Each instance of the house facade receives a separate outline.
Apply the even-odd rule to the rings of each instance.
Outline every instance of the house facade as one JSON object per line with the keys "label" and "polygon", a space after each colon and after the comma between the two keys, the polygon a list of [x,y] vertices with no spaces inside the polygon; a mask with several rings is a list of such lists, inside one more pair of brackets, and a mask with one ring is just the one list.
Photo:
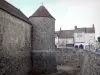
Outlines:
{"label": "house facade", "polygon": [[74,30],[64,30],[56,31],[56,34],[55,43],[58,49],[59,48],[63,48],[72,47],[85,49],[92,50],[90,49],[95,49],[95,44],[96,46],[95,39],[95,28],[93,24],[93,27],[91,27],[85,28],[87,27],[81,28],[77,28],[77,27],[76,25]]}
{"label": "house facade", "polygon": [[79,28],[75,27],[74,36],[74,47],[79,48],[81,48],[89,50],[95,49],[95,29],[93,24],[93,27],[87,27],[89,28],[83,27],[85,28]]}
{"label": "house facade", "polygon": [[59,30],[61,31],[57,31],[55,37],[56,35],[55,39],[55,43],[58,49],[59,48],[63,48],[74,47],[74,30]]}

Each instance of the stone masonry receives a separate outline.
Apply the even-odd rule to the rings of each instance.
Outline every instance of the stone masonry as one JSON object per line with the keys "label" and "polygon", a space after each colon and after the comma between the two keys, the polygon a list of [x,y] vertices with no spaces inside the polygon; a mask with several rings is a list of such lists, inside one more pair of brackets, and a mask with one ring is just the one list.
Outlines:
{"label": "stone masonry", "polygon": [[31,23],[32,23],[34,28],[33,29],[33,35],[34,35],[32,39],[33,43],[32,44],[33,48],[32,53],[33,51],[33,70],[34,72],[47,73],[53,73],[57,71],[56,66],[55,50],[55,43],[54,39],[55,39],[54,35],[55,31],[55,19],[47,17],[37,17],[31,16],[30,19]]}
{"label": "stone masonry", "polygon": [[[57,71],[56,61],[55,54],[55,40],[54,42],[55,36],[55,20],[47,10],[44,6],[40,6],[40,8],[36,14],[35,12],[35,17],[33,17],[33,15],[28,19],[21,11],[9,3],[4,0],[1,0],[0,3],[0,75],[25,75],[32,70],[33,72],[44,73],[53,73]],[[39,15],[41,16],[37,16],[37,14]],[[30,23],[29,21],[30,18]]]}
{"label": "stone masonry", "polygon": [[82,75],[100,75],[100,54],[98,53],[87,51],[85,51],[83,55],[84,55],[84,59],[82,60],[84,60],[82,70]]}
{"label": "stone masonry", "polygon": [[100,75],[100,54],[95,52],[91,52],[86,50],[80,50],[82,49],[76,50],[70,49],[72,50],[64,49],[56,49],[56,55],[57,65],[63,65],[70,66],[77,69],[81,69],[80,70],[81,75]]}
{"label": "stone masonry", "polygon": [[83,55],[83,51],[81,50],[65,49],[67,48],[64,49],[58,48],[56,48],[56,57],[57,65],[65,65],[70,66],[77,69],[78,68],[82,68],[83,58],[82,53]]}
{"label": "stone masonry", "polygon": [[30,30],[31,26],[27,23],[11,15],[0,9],[0,75],[26,75],[31,68],[30,52],[31,45],[30,40]]}

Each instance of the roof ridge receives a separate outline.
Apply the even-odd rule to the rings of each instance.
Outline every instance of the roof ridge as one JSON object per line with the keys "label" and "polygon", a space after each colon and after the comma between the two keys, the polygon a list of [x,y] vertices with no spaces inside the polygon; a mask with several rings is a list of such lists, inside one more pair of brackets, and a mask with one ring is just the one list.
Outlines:
{"label": "roof ridge", "polygon": [[0,8],[10,14],[28,23],[31,24],[29,21],[27,16],[20,10],[16,7],[10,3],[6,1],[0,1]]}
{"label": "roof ridge", "polygon": [[87,28],[85,27],[80,27],[83,28]]}
{"label": "roof ridge", "polygon": [[19,9],[7,1],[3,0],[10,5],[11,6],[12,6],[18,10],[19,10]]}

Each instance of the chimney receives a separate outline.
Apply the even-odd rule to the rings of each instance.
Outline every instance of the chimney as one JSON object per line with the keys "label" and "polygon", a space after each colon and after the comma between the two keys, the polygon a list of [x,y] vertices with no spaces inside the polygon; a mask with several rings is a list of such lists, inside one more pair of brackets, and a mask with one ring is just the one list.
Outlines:
{"label": "chimney", "polygon": [[94,29],[94,25],[93,23],[93,27]]}
{"label": "chimney", "polygon": [[77,29],[77,26],[75,26],[75,29]]}
{"label": "chimney", "polygon": [[60,30],[61,32],[61,28],[60,26]]}

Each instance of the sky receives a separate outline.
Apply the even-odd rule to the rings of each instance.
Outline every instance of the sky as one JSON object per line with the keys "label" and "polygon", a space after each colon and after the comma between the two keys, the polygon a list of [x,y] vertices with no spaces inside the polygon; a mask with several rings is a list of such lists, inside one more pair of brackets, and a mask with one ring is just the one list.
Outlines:
{"label": "sky", "polygon": [[100,32],[99,34],[100,30],[100,0],[7,0],[8,2],[12,4],[18,8],[28,17],[32,15],[42,4],[43,1],[43,5],[46,7],[53,17],[55,17],[56,20],[55,25],[55,30],[57,30],[55,31],[60,30],[60,26],[62,30],[67,30],[74,29],[74,26],[81,27],[92,27],[94,23],[95,29],[96,33],[95,31],[96,39],[99,35],[100,37]]}

